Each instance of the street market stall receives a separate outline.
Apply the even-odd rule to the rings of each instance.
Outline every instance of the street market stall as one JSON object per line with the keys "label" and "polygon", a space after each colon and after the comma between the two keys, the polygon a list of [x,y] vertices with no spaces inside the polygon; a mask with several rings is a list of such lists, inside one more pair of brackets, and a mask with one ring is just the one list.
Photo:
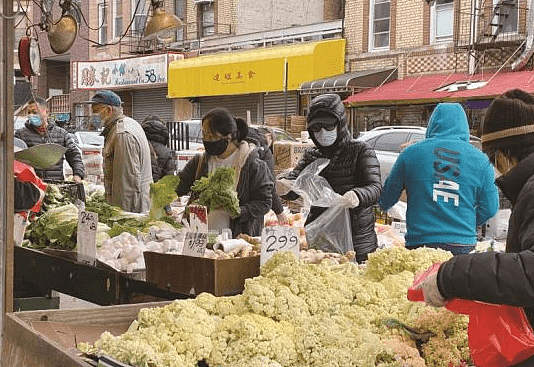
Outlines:
{"label": "street market stall", "polygon": [[161,303],[113,306],[87,310],[57,311],[31,311],[8,314],[2,365],[35,366],[95,366],[97,360],[115,359],[127,366],[196,366],[201,362],[210,366],[315,366],[340,365],[377,366],[467,366],[470,362],[467,344],[467,317],[407,300],[406,293],[416,273],[425,269],[432,263],[450,258],[450,254],[442,250],[422,249],[410,251],[397,246],[374,253],[364,267],[349,262],[339,265],[327,260],[317,264],[309,264],[298,260],[290,253],[280,252],[262,267],[261,276],[247,280],[243,294],[218,298],[205,292],[192,299]]}

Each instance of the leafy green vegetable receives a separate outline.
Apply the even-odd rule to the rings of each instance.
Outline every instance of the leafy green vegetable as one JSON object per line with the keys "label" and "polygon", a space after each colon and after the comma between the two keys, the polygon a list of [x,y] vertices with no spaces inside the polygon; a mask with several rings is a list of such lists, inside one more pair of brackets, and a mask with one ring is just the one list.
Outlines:
{"label": "leafy green vegetable", "polygon": [[199,194],[198,199],[194,201],[196,204],[205,205],[209,211],[218,209],[222,207],[225,210],[234,218],[240,215],[239,201],[234,187],[236,179],[236,173],[234,169],[230,167],[220,167],[194,182],[194,183],[190,190]]}
{"label": "leafy green vegetable", "polygon": [[44,212],[48,210],[62,206],[71,203],[70,199],[65,195],[61,192],[60,188],[56,185],[48,182],[45,193],[45,197],[44,197],[41,211]]}
{"label": "leafy green vegetable", "polygon": [[86,199],[85,210],[93,212],[98,213],[98,218],[99,222],[106,224],[110,226],[114,223],[110,223],[110,218],[114,217],[122,213],[124,213],[122,209],[116,206],[113,206],[106,202],[105,197],[105,193],[96,191],[89,195]]}
{"label": "leafy green vegetable", "polygon": [[31,223],[28,228],[31,241],[32,247],[39,248],[48,247],[65,250],[74,250],[77,246],[76,239],[78,219],[78,210],[75,205],[71,204],[66,205],[50,209],[39,217],[35,222]]}
{"label": "leafy green vegetable", "polygon": [[178,187],[180,180],[178,176],[172,175],[167,175],[155,182],[150,185],[150,192],[151,206],[149,214],[149,220],[157,220],[164,217],[164,207],[169,204],[175,199],[177,198],[176,189]]}

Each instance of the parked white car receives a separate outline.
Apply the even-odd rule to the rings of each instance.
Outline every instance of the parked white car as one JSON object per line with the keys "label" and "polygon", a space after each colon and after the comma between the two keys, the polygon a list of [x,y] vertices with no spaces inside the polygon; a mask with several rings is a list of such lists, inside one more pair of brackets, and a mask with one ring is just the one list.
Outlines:
{"label": "parked white car", "polygon": [[[72,134],[75,142],[79,149],[83,160],[86,171],[86,180],[100,183],[103,175],[103,162],[102,151],[104,144],[104,137],[100,135],[101,131],[78,131]],[[72,174],[72,170],[66,159],[64,162],[64,173],[65,177],[70,177]]]}
{"label": "parked white car", "polygon": [[[388,175],[400,152],[405,148],[425,138],[426,131],[426,127],[410,126],[381,126],[369,131],[363,132],[358,136],[357,140],[364,141],[374,149],[380,165],[382,183],[384,183]],[[470,143],[480,149],[481,147],[481,139],[470,134]]]}

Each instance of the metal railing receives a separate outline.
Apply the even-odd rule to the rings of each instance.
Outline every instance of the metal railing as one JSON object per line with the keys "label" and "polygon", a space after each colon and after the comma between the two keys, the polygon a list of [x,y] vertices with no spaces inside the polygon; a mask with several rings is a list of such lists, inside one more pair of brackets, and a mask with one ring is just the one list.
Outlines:
{"label": "metal railing", "polygon": [[[186,23],[180,31],[175,32],[173,39],[170,43],[165,39],[143,40],[144,30],[135,30],[131,31],[126,35],[121,43],[121,47],[133,54],[146,53],[152,53],[158,51],[172,49],[190,49],[191,45],[198,44],[200,40],[230,35],[235,32],[233,25],[221,23],[210,24],[205,26],[203,22]],[[208,30],[213,30],[213,34],[202,34]]]}
{"label": "metal railing", "polygon": [[[510,32],[494,30],[495,36],[487,36],[489,20],[495,16],[492,11],[483,6],[484,11],[478,9],[474,12],[455,12],[455,18],[463,20],[459,22],[460,26],[457,33],[454,38],[454,43],[456,48],[468,50],[469,49],[481,50],[492,49],[497,49],[501,47],[512,47],[520,45],[526,39],[527,35],[526,27],[519,22],[518,29]],[[518,19],[524,19],[524,15],[529,11],[526,7],[518,7],[519,12]],[[475,32],[472,31],[474,26]]]}
{"label": "metal railing", "polygon": [[185,31],[184,40],[175,42],[170,44],[171,49],[197,50],[201,53],[207,53],[242,49],[266,47],[276,45],[287,44],[332,38],[338,38],[342,36],[343,26],[343,21],[340,19],[332,21],[300,26],[295,26],[273,30],[234,35],[231,28],[228,36],[221,37],[225,32],[220,32],[214,37],[205,37],[198,39],[191,39]]}
{"label": "metal railing", "polygon": [[169,148],[174,151],[189,150],[190,147],[189,142],[190,136],[189,131],[189,127],[188,123],[180,122],[167,122],[167,126],[169,133]]}
{"label": "metal railing", "polygon": [[61,94],[63,95],[58,95],[50,97],[47,101],[47,106],[50,113],[71,113],[70,96],[69,94]]}

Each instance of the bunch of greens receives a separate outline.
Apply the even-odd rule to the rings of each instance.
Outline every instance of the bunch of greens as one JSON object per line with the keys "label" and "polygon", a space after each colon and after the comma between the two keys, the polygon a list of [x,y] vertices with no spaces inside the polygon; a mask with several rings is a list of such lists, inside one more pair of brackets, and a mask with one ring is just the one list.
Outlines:
{"label": "bunch of greens", "polygon": [[209,211],[222,208],[223,209],[230,213],[233,218],[234,218],[240,215],[239,201],[234,187],[236,179],[236,173],[234,169],[230,167],[220,167],[194,182],[193,186],[191,188],[192,191],[198,194],[198,199],[194,201],[197,204],[206,206]]}
{"label": "bunch of greens", "polygon": [[46,211],[55,208],[71,203],[69,197],[63,194],[58,186],[48,182],[43,201],[42,207],[42,211]]}
{"label": "bunch of greens", "polygon": [[38,248],[49,247],[64,250],[72,250],[76,248],[76,239],[78,219],[78,210],[75,205],[71,204],[65,205],[50,209],[43,214],[30,224],[28,229],[31,242],[31,247]]}
{"label": "bunch of greens", "polygon": [[113,206],[106,202],[105,197],[105,193],[100,191],[96,191],[89,195],[86,199],[85,210],[93,212],[98,213],[98,221],[104,223],[111,227],[110,218],[114,217],[123,213],[122,209],[116,206]]}
{"label": "bunch of greens", "polygon": [[169,204],[175,199],[177,198],[176,189],[178,187],[180,180],[178,176],[172,175],[167,175],[162,178],[156,182],[150,184],[150,193],[151,205],[149,215],[149,220],[158,220],[164,216],[164,207]]}
{"label": "bunch of greens", "polygon": [[151,226],[155,226],[159,228],[168,227],[173,227],[178,229],[183,228],[182,224],[178,223],[172,218],[164,216],[158,220],[151,220],[147,215],[133,215],[130,213],[123,213],[109,219],[109,225],[111,228],[108,233],[110,237],[114,237],[124,232],[128,232],[136,237],[139,233],[148,233]]}

